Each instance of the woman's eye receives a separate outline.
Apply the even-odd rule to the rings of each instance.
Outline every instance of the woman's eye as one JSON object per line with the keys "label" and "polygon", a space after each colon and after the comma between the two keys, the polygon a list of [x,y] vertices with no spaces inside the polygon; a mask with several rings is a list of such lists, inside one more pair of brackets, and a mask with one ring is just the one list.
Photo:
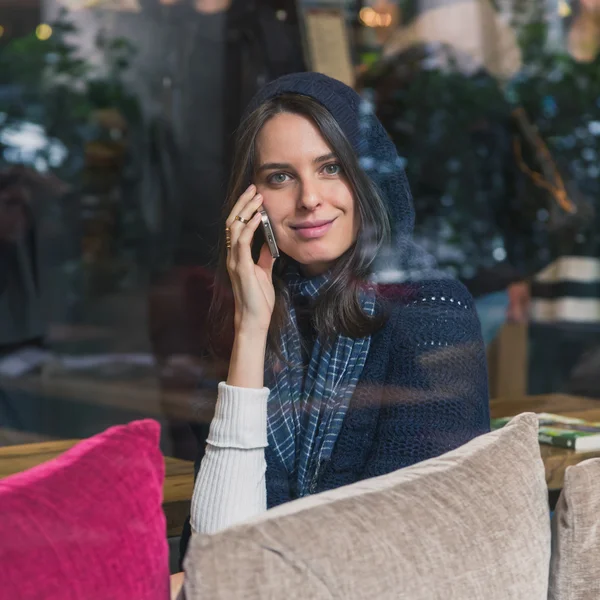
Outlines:
{"label": "woman's eye", "polygon": [[339,164],[333,163],[334,164],[329,164],[324,167],[324,172],[328,175],[339,175],[341,172],[341,167]]}
{"label": "woman's eye", "polygon": [[283,173],[275,173],[269,177],[269,182],[275,184],[280,184],[284,183],[287,179],[287,174]]}

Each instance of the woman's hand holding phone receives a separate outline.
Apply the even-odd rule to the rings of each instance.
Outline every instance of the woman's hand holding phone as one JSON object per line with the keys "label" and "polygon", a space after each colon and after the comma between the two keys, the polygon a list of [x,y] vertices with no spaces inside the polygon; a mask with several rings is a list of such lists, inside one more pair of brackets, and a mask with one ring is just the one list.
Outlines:
{"label": "woman's hand holding phone", "polygon": [[[251,251],[252,241],[256,231],[261,225],[261,216],[258,210],[262,207],[263,198],[257,191],[256,186],[251,185],[240,197],[226,220],[226,226],[230,229],[231,247],[228,251],[227,266],[232,285],[235,303],[235,324],[236,336],[240,331],[254,336],[267,333],[272,316],[275,300],[275,295],[272,279],[272,269],[275,261],[266,243],[262,246],[258,262],[254,262]],[[244,223],[236,219],[236,215],[249,222]]]}

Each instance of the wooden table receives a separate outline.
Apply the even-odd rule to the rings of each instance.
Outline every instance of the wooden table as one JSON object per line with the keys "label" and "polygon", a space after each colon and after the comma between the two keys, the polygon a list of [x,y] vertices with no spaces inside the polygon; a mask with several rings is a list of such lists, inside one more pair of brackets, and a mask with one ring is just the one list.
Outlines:
{"label": "wooden table", "polygon": [[[193,488],[194,466],[193,462],[165,456],[166,473],[164,487],[163,509],[167,520],[167,533],[168,537],[180,535],[185,519],[189,514],[190,504]],[[75,445],[79,440],[61,440],[5,447],[0,449],[0,479],[26,470],[56,457]]]}
{"label": "wooden table", "polygon": [[[525,412],[546,412],[600,422],[600,400],[559,394],[528,396],[517,398],[491,400],[490,405],[492,418],[496,418],[515,415]],[[575,465],[584,460],[595,457],[600,457],[600,451],[581,453],[577,453],[573,450],[560,448],[540,443],[540,448],[546,471],[546,479],[551,499],[551,505],[556,500],[564,484],[564,478],[567,467]]]}

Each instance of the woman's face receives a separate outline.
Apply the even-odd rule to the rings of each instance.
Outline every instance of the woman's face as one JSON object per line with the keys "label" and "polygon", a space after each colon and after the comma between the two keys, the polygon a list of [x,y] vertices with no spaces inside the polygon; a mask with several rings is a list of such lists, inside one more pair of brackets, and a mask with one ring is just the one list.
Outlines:
{"label": "woman's face", "polygon": [[352,246],[357,236],[359,221],[352,190],[336,157],[316,126],[309,118],[297,114],[283,113],[275,116],[264,125],[257,138],[257,169],[254,182],[263,197],[263,205],[271,221],[280,250],[302,265],[304,273],[309,276],[318,275],[328,270],[337,259]]}

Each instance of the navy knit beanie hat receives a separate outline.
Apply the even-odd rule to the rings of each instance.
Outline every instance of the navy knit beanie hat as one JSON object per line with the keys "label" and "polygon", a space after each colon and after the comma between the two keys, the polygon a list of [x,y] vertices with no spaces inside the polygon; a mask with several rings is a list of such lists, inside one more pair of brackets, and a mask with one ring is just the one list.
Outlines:
{"label": "navy knit beanie hat", "polygon": [[351,88],[339,81],[319,73],[306,72],[286,75],[268,84],[259,91],[251,101],[246,113],[252,112],[265,101],[271,98],[285,94],[297,94],[313,98],[325,107],[332,115],[337,122],[357,153],[360,154],[362,139],[360,135],[359,114],[359,109],[361,102],[360,96]]}

